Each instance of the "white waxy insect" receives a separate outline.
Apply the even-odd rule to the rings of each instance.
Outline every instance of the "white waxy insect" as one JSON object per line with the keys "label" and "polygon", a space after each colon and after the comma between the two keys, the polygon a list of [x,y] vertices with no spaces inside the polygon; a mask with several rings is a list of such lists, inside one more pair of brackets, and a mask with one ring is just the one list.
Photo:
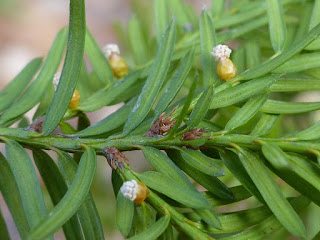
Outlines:
{"label": "white waxy insect", "polygon": [[129,200],[133,201],[137,204],[141,204],[149,195],[149,191],[145,184],[141,182],[137,182],[136,180],[130,180],[132,181],[128,181],[124,182],[120,189],[120,190],[124,197],[128,198]]}

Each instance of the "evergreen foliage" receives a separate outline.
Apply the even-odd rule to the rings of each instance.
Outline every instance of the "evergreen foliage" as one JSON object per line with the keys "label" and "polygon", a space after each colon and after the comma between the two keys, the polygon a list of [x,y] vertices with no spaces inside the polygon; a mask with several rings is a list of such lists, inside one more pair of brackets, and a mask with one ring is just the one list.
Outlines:
{"label": "evergreen foliage", "polygon": [[[314,111],[320,110],[320,102],[296,102],[296,98],[302,91],[320,91],[320,0],[235,0],[231,1],[213,0],[210,8],[204,7],[200,17],[196,16],[194,8],[180,0],[155,0],[153,10],[142,12],[142,1],[132,1],[136,13],[126,27],[116,26],[122,42],[121,64],[129,63],[129,73],[120,80],[116,76],[114,66],[105,56],[86,26],[84,0],[70,0],[70,25],[59,32],[48,55],[40,67],[42,59],[38,58],[31,61],[0,94],[0,141],[6,145],[6,156],[0,155],[0,190],[7,204],[22,239],[53,239],[53,234],[62,228],[66,239],[105,239],[103,228],[90,189],[96,169],[97,155],[104,155],[112,170],[112,182],[117,201],[116,222],[121,233],[128,239],[146,240],[157,239],[284,239],[292,234],[300,239],[319,239],[320,218],[310,218],[304,214],[305,210],[319,211],[320,199],[320,123],[314,123]],[[217,63],[211,53],[213,47],[227,42],[234,48],[231,58],[238,70],[237,76],[225,82],[217,75]],[[144,183],[151,194],[139,206],[125,198],[119,190],[123,182],[131,180]],[[130,161],[120,152],[140,149],[155,171],[137,172],[130,167]],[[121,102],[125,103],[119,110],[91,126],[86,114]],[[54,205],[51,211],[46,210],[35,168],[39,171]],[[54,93],[51,82],[67,48],[58,89]],[[33,123],[27,127],[24,114],[39,103]],[[80,93],[81,99],[78,107],[68,107],[76,88]],[[5,223],[0,212],[0,239],[9,239]],[[241,211],[227,210],[240,201],[245,201]],[[64,121],[78,117],[78,130]],[[85,52],[93,70],[89,73],[83,58]],[[301,127],[297,114],[303,114],[304,122],[310,127]],[[59,124],[64,134],[53,134]],[[58,157],[56,162],[47,152],[56,152]],[[32,150],[34,164],[24,148]],[[8,127],[20,121],[18,128]]]}

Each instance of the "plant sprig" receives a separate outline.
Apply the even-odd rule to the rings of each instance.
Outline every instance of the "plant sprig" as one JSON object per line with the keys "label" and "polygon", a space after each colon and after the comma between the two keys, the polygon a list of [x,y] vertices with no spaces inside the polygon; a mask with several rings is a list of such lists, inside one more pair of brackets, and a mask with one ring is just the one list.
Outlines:
{"label": "plant sprig", "polygon": [[[312,124],[313,112],[320,109],[320,102],[296,101],[300,92],[320,89],[319,52],[320,21],[317,12],[320,3],[302,0],[232,1],[228,7],[223,0],[212,0],[212,8],[204,8],[199,18],[191,6],[180,0],[155,1],[154,13],[156,33],[152,36],[152,24],[143,19],[150,19],[153,11],[139,12],[130,20],[127,29],[117,29],[126,36],[122,40],[132,52],[121,53],[114,45],[105,52],[98,45],[93,34],[85,26],[85,0],[70,1],[69,35],[61,80],[55,93],[50,82],[61,61],[67,38],[66,27],[59,32],[42,67],[40,58],[33,59],[0,94],[0,141],[6,145],[6,156],[0,155],[0,190],[12,215],[22,239],[49,239],[62,226],[66,239],[104,239],[103,225],[90,190],[95,173],[98,155],[103,155],[112,169],[112,184],[117,201],[115,221],[121,233],[128,239],[262,239],[265,235],[276,240],[276,230],[282,228],[288,233],[303,239],[311,239],[310,229],[305,227],[306,219],[299,215],[307,209],[317,210],[320,205],[320,161],[319,122]],[[219,78],[221,59],[211,56],[211,51],[216,45],[231,40],[235,43],[231,60],[240,74],[225,82]],[[122,151],[140,150],[155,171],[136,172],[129,163],[138,159],[127,158]],[[118,110],[92,126],[86,114],[117,103],[125,103]],[[46,209],[35,170],[38,169],[54,205],[50,212]],[[26,128],[8,128],[18,121],[21,127],[26,125],[24,114],[40,102],[34,117],[36,121]],[[76,88],[83,97],[78,105],[72,107],[68,104]],[[226,205],[246,201],[242,211],[226,210]],[[0,213],[0,236],[8,238],[7,230]],[[58,164],[43,150],[58,153]],[[64,121],[78,117],[77,129]],[[83,56],[85,51],[93,70],[88,71]],[[306,123],[300,125],[294,115],[303,114]],[[142,9],[142,1],[135,1],[134,9]],[[33,151],[34,166],[25,148]],[[125,186],[136,187],[135,197]],[[319,219],[312,219],[315,226],[320,226]],[[293,36],[294,28],[298,29],[297,40]],[[63,133],[54,131],[59,124]],[[314,234],[320,230],[313,228]],[[234,181],[238,186],[231,187]],[[217,211],[223,205],[223,211]]]}

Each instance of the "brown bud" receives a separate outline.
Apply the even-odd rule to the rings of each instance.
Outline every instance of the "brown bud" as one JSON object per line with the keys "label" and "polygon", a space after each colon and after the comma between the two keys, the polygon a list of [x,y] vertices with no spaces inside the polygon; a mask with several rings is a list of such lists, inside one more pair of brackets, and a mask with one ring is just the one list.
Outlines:
{"label": "brown bud", "polygon": [[177,120],[171,120],[172,115],[175,110],[176,110],[178,106],[171,111],[171,112],[168,117],[165,118],[165,113],[162,113],[156,121],[151,127],[150,129],[145,136],[147,137],[151,137],[159,135],[165,135],[174,125],[176,121]]}
{"label": "brown bud", "polygon": [[128,166],[129,165],[129,161],[126,156],[119,151],[116,147],[108,147],[104,149],[102,149],[102,151],[103,155],[107,158],[108,162],[108,163],[112,169],[117,169],[118,166],[121,169],[123,169],[125,162]]}
{"label": "brown bud", "polygon": [[198,138],[202,137],[203,133],[207,132],[207,130],[203,130],[199,128],[195,128],[183,134],[183,140],[187,141],[190,140],[194,140]]}
{"label": "brown bud", "polygon": [[31,124],[31,125],[25,128],[25,130],[31,131],[35,131],[41,133],[42,131],[43,125],[44,119],[45,121],[45,116],[43,116],[38,118]]}

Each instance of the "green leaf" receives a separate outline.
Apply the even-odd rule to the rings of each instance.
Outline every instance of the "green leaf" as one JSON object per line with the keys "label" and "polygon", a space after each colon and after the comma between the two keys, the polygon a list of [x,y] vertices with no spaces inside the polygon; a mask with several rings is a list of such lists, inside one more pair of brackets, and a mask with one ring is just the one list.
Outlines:
{"label": "green leaf", "polygon": [[25,113],[35,106],[43,97],[52,81],[52,79],[59,66],[64,51],[66,40],[67,29],[63,28],[57,35],[54,41],[46,59],[39,73],[36,78],[17,102],[16,102],[6,111],[1,115],[0,120],[0,125],[9,121]]}
{"label": "green leaf", "polygon": [[[80,101],[81,102],[83,101],[93,94],[93,89],[95,86],[94,82],[93,84],[92,82],[86,68],[86,64],[84,60],[85,59],[83,59],[81,68],[78,82],[77,83],[76,88],[80,93],[81,98]],[[99,83],[100,85],[100,82]]]}
{"label": "green leaf", "polygon": [[[310,30],[316,26],[316,25],[320,23],[320,18],[318,12],[320,9],[320,4],[319,0],[315,0],[314,2],[313,9],[311,16],[310,22],[309,25],[309,30]],[[310,12],[309,13],[310,15]]]}
{"label": "green leaf", "polygon": [[264,94],[258,95],[253,97],[244,104],[241,109],[239,109],[236,113],[227,123],[225,127],[225,130],[230,131],[236,128],[245,124],[256,115],[256,114],[266,101],[270,95],[267,93]]}
{"label": "green leaf", "polygon": [[170,222],[170,217],[171,216],[167,215],[161,218],[149,228],[148,229],[133,237],[127,239],[130,240],[154,240],[158,238],[166,229],[168,226]]}
{"label": "green leaf", "polygon": [[148,204],[146,202],[142,202],[140,206],[136,206],[135,218],[137,218],[134,221],[134,227],[132,230],[130,235],[133,236],[138,234],[146,230],[154,224],[156,220],[156,213],[152,207]]}
{"label": "green leaf", "polygon": [[59,125],[63,134],[68,134],[70,135],[76,133],[76,131],[71,124],[70,124],[66,122],[60,122]]}
{"label": "green leaf", "polygon": [[[320,19],[318,15],[318,14],[320,7],[320,2],[317,0],[316,0],[313,5],[312,8],[312,13],[310,16],[311,8],[310,11],[308,13],[310,18],[309,29],[310,30],[316,26],[316,25],[320,23]],[[318,37],[306,47],[306,50],[319,50],[320,48],[320,37]]]}
{"label": "green leaf", "polygon": [[316,240],[320,239],[320,230],[314,237],[313,239],[312,237],[312,240]]}
{"label": "green leaf", "polygon": [[250,135],[255,136],[262,136],[268,134],[274,126],[279,117],[279,115],[265,114],[264,112],[263,114],[259,121],[251,132]]}
{"label": "green leaf", "polygon": [[[91,71],[90,73],[86,73],[87,77],[86,75],[87,80],[85,81],[88,81],[89,85],[89,86],[86,88],[92,92],[95,92],[101,89],[108,89],[109,87],[110,86],[105,86],[104,87],[105,83],[102,83],[97,74],[95,71]],[[82,76],[83,77],[84,72],[83,67],[83,63],[80,70],[79,79],[76,86],[77,87],[79,86],[79,82],[84,80],[81,80]],[[91,94],[89,96],[90,98]],[[83,60],[84,62],[84,59]]]}
{"label": "green leaf", "polygon": [[130,231],[134,214],[134,205],[133,201],[129,200],[128,198],[124,197],[122,193],[119,191],[117,195],[116,215],[116,220],[117,226],[121,233],[126,237],[127,237]]}
{"label": "green leaf", "polygon": [[[282,227],[280,222],[279,222],[275,216],[271,216],[255,226],[246,230],[227,237],[220,238],[220,239],[227,240],[235,240],[260,239],[264,239],[268,238],[268,234],[269,234],[281,228]],[[293,200],[289,202],[296,211],[300,211],[304,208],[308,206],[311,202],[302,196],[299,197],[294,199]]]}
{"label": "green leaf", "polygon": [[[229,31],[222,32],[218,34],[217,35],[217,41],[218,43],[222,43],[230,40],[238,38],[256,29],[260,28],[268,23],[268,21],[267,17],[263,16],[261,17],[255,18],[255,20],[253,21],[248,21],[248,23],[241,25],[229,30]],[[261,76],[263,75],[258,75]]]}
{"label": "green leaf", "polygon": [[292,167],[292,171],[294,172],[311,185],[318,190],[319,196],[320,194],[320,188],[318,183],[320,179],[320,169],[319,165],[312,162],[310,160],[298,155],[291,154],[287,156],[289,161],[293,166]]}
{"label": "green leaf", "polygon": [[281,0],[266,0],[267,5],[266,7],[268,15],[269,23],[269,30],[272,46],[275,52],[278,53],[282,52],[285,46],[287,38],[287,32],[286,25],[284,19],[284,15],[281,3]]}
{"label": "green leaf", "polygon": [[109,115],[108,116],[97,123],[84,129],[85,130],[80,131],[73,135],[73,136],[80,137],[91,137],[100,135],[106,133],[115,129],[119,127],[124,124],[130,113],[135,103],[135,99],[133,99],[125,105],[123,106],[115,112]]}
{"label": "green leaf", "polygon": [[19,138],[25,138],[29,139],[33,137],[36,133],[32,131],[26,131],[21,129],[15,128],[0,128],[0,135],[3,136],[10,137],[15,136]]}
{"label": "green leaf", "polygon": [[21,94],[26,87],[30,82],[39,69],[42,62],[42,58],[35,58],[27,64],[13,80],[0,92],[0,112],[1,112],[7,109]]}
{"label": "green leaf", "polygon": [[169,14],[166,0],[155,0],[154,3],[154,11],[155,21],[156,37],[158,45],[160,44],[162,35],[164,32],[166,28],[166,27],[169,23]]}
{"label": "green leaf", "polygon": [[30,124],[28,118],[24,117],[20,120],[20,121],[18,125],[18,128],[25,128],[29,126]]}
{"label": "green leaf", "polygon": [[207,87],[215,85],[217,85],[216,63],[215,59],[211,54],[212,49],[217,45],[216,36],[214,25],[210,15],[208,13],[206,9],[203,9],[201,14],[199,23],[200,31],[200,41],[201,55],[203,74],[203,86],[207,88]]}
{"label": "green leaf", "polygon": [[165,77],[169,68],[170,60],[172,55],[176,32],[175,22],[172,22],[167,28],[165,33],[163,37],[154,63],[152,67],[151,72],[131,113],[128,118],[123,131],[125,136],[133,130],[142,122],[147,115],[151,109],[157,97],[165,79]]}
{"label": "green leaf", "polygon": [[[228,31],[222,32],[217,34],[218,39],[218,43],[223,43],[223,42],[237,38],[247,33],[268,23],[268,18],[263,15],[266,11],[265,1],[254,2],[256,3],[245,4],[242,6],[241,11],[231,15],[227,14],[217,19],[214,15],[215,19],[215,29],[221,29],[232,26],[236,25],[238,26]],[[190,41],[183,41],[186,43],[185,47],[190,46],[187,44],[194,44],[194,40],[199,41],[198,37],[199,33],[196,32],[192,37],[195,39],[187,39]],[[291,1],[292,0],[283,0],[280,2],[284,5],[295,2],[295,0]]]}
{"label": "green leaf", "polygon": [[[85,30],[83,30],[83,26],[81,26],[81,31],[80,28],[75,31],[79,31],[78,34],[81,34],[81,38],[78,41],[83,38],[84,31],[86,31],[85,34],[85,41],[84,50],[90,61],[91,64],[93,69],[97,75],[100,81],[107,87],[113,82],[113,73],[108,61],[104,55],[101,49],[90,32],[88,28]],[[76,57],[82,60],[82,53],[81,56]],[[83,17],[82,21],[84,21],[84,15]],[[82,46],[81,46],[82,49],[84,47]],[[85,25],[84,23],[80,23]],[[78,46],[79,48],[80,49],[80,46]]]}
{"label": "green leaf", "polygon": [[143,182],[149,187],[173,199],[174,200],[179,202],[189,207],[197,209],[201,209],[210,208],[209,204],[205,198],[199,198],[199,193],[191,188],[185,188],[185,186],[180,184],[179,182],[175,182],[174,179],[169,178],[165,175],[161,173],[148,171],[141,174],[138,174],[138,178]]}
{"label": "green leaf", "polygon": [[111,180],[112,184],[115,197],[117,197],[119,191],[123,183],[123,181],[121,177],[116,171],[117,170],[112,170]]}
{"label": "green leaf", "polygon": [[[151,37],[154,32],[153,31],[153,11],[150,11],[151,8],[152,10],[153,5],[152,1],[144,2],[142,2],[138,0],[133,0],[131,3],[131,7],[134,13],[135,14],[136,14],[142,26],[143,32],[146,37],[148,37],[147,41],[151,41],[153,40],[152,37]],[[122,40],[125,42],[125,39]]]}
{"label": "green leaf", "polygon": [[231,58],[234,64],[237,68],[237,69],[238,75],[247,69],[246,62],[246,56],[245,49],[243,48],[239,48],[235,50],[234,50],[232,54]]}
{"label": "green leaf", "polygon": [[[186,188],[188,188],[193,191],[197,192],[197,190],[175,164],[163,153],[159,150],[151,147],[142,147],[142,150],[145,157],[153,167],[163,174],[182,185]],[[221,227],[217,217],[216,213],[211,209],[197,209],[198,214],[202,216],[206,222],[214,227]],[[203,196],[199,192],[197,198],[205,200]]]}
{"label": "green leaf", "polygon": [[175,133],[177,132],[178,128],[179,128],[188,112],[190,106],[192,102],[196,88],[198,81],[199,77],[196,73],[195,79],[193,81],[187,96],[184,102],[184,104],[181,110],[182,111],[177,110],[173,113],[176,113],[176,115],[178,111],[179,114],[174,125],[169,132],[169,134],[165,137],[169,138]]}
{"label": "green leaf", "polygon": [[238,157],[231,151],[225,150],[227,151],[220,151],[220,156],[222,160],[226,166],[233,174],[246,189],[261,202],[264,203],[264,200],[259,191],[250,177],[240,162]]}
{"label": "green leaf", "polygon": [[232,193],[225,184],[221,182],[218,178],[204,174],[191,166],[183,159],[180,152],[176,150],[166,150],[166,151],[168,155],[181,170],[182,170],[197,182],[209,191],[219,197],[223,199],[233,199],[233,195]]}
{"label": "green leaf", "polygon": [[277,218],[286,229],[297,237],[304,238],[306,237],[306,231],[302,221],[297,214],[290,205],[283,195],[280,188],[275,180],[271,175],[267,168],[263,164],[259,158],[258,158],[252,153],[239,147],[238,147],[237,151],[241,162],[248,173],[252,180],[259,190],[264,199],[266,203]]}
{"label": "green leaf", "polygon": [[118,97],[125,94],[129,91],[129,89],[133,87],[133,85],[137,84],[142,72],[141,70],[138,70],[131,72],[127,75],[123,79],[119,81],[111,87],[107,89],[105,88],[98,91],[93,94],[84,101],[79,104],[78,109],[79,110],[85,112],[90,112],[95,111],[99,109],[112,103]]}
{"label": "green leaf", "polygon": [[156,170],[182,185],[185,185],[185,187],[191,187],[192,190],[196,190],[195,189],[188,179],[181,171],[172,161],[168,156],[159,150],[155,148],[147,146],[143,146],[145,147],[140,147],[145,157],[148,161]]}
{"label": "green leaf", "polygon": [[233,232],[241,230],[249,227],[259,223],[267,218],[272,215],[272,213],[267,206],[260,206],[262,207],[253,208],[245,210],[234,212],[229,213],[220,215],[219,219],[221,220],[223,232]]}
{"label": "green leaf", "polygon": [[320,109],[320,102],[286,102],[282,101],[272,100],[268,99],[260,110],[262,112],[272,114],[296,114],[309,112],[313,111],[318,110]]}
{"label": "green leaf", "polygon": [[219,218],[222,224],[222,228],[221,230],[212,228],[210,227],[205,230],[209,232],[217,234],[226,233],[230,233],[235,232],[249,228],[259,223],[272,215],[272,213],[267,206],[260,206],[262,207],[252,208],[248,209],[234,212],[227,212],[229,213],[219,215]]}
{"label": "green leaf", "polygon": [[190,23],[188,16],[187,17],[186,7],[185,3],[181,0],[171,0],[167,2],[169,3],[168,4],[171,9],[170,9],[174,18],[177,22],[177,23],[180,27],[184,27],[186,24]]}
{"label": "green leaf", "polygon": [[200,138],[197,138],[193,140],[184,140],[183,143],[194,148],[198,148],[202,146],[206,143],[206,138],[202,137],[198,137]]}
{"label": "green leaf", "polygon": [[289,23],[293,23],[291,22],[295,20],[292,19],[294,18],[290,19],[292,17],[288,16],[285,16],[286,19],[289,24],[288,26],[287,27],[287,37],[285,45],[285,49],[286,48],[294,43],[297,39],[296,32],[297,34],[297,26],[296,26],[292,24]]}
{"label": "green leaf", "polygon": [[30,239],[41,239],[55,232],[66,222],[74,215],[81,205],[89,192],[92,181],[95,173],[96,167],[96,154],[93,149],[88,147],[82,156],[79,165],[77,172],[71,185],[66,193],[56,206],[50,212],[48,217],[42,219],[38,225],[31,229],[29,236]]}
{"label": "green leaf", "polygon": [[313,68],[317,68],[320,67],[319,60],[320,62],[320,56],[319,52],[314,52],[312,53],[306,53],[295,56],[289,60],[287,61],[279,67],[273,70],[272,72],[277,73],[285,73],[298,72],[309,69]]}
{"label": "green leaf", "polygon": [[205,222],[210,226],[216,229],[221,229],[222,227],[222,226],[217,213],[212,208],[210,209],[196,209],[194,210],[196,214],[198,214],[204,222]]}
{"label": "green leaf", "polygon": [[41,222],[41,219],[47,216],[47,212],[41,191],[39,182],[32,162],[29,156],[25,150],[16,142],[12,140],[6,140],[6,152],[9,164],[11,168],[19,190],[22,201],[22,206],[24,210],[30,228],[34,227]]}
{"label": "green leaf", "polygon": [[222,168],[222,162],[218,160],[208,157],[202,153],[198,151],[192,149],[184,148],[180,148],[177,150],[179,150],[183,159],[190,165],[196,169],[208,175],[213,176],[223,176],[224,172]]}
{"label": "green leaf", "polygon": [[140,65],[146,62],[148,54],[148,46],[145,38],[143,34],[143,30],[140,22],[137,16],[133,16],[130,20],[129,22],[128,31],[129,41],[134,60],[137,65]]}
{"label": "green leaf", "polygon": [[[258,17],[265,13],[266,11],[265,3],[263,2],[259,2],[254,4],[254,11],[249,9],[247,6],[244,11],[240,11],[234,14],[230,15],[224,15],[217,19],[215,15],[213,15],[215,22],[216,29],[222,29],[226,27],[231,27],[236,25],[237,26],[244,23],[246,24],[255,22],[257,18]],[[213,7],[218,4],[218,5],[222,4],[218,2],[224,1],[223,2],[226,0],[211,0],[214,1],[213,6]],[[251,20],[256,19],[253,21]]]}
{"label": "green leaf", "polygon": [[297,133],[294,137],[295,138],[299,140],[316,140],[320,138],[320,122],[317,122],[308,128],[304,130]]}
{"label": "green leaf", "polygon": [[46,93],[43,97],[34,115],[33,116],[32,120],[35,121],[36,119],[45,115],[48,108],[50,104],[54,94],[54,87],[53,85],[49,85]]}
{"label": "green leaf", "polygon": [[19,190],[12,171],[10,167],[8,162],[0,152],[0,190],[3,197],[10,211],[12,217],[14,221],[19,232],[21,239],[25,239],[29,230],[29,228],[26,216],[22,207],[22,200],[20,196]]}
{"label": "green leaf", "polygon": [[170,225],[169,224],[167,228],[164,232],[158,239],[161,240],[174,240],[173,229],[174,228]]}
{"label": "green leaf", "polygon": [[192,226],[193,225],[186,223],[188,222],[180,221],[182,222],[177,221],[176,224],[177,224],[180,231],[179,237],[180,237],[183,239],[187,239],[188,235],[190,237],[189,239],[208,239],[209,235],[205,233],[196,227]]}
{"label": "green leaf", "polygon": [[205,130],[213,131],[214,132],[219,131],[222,129],[219,126],[212,122],[208,120],[205,119],[201,121],[197,126],[199,128]]}
{"label": "green leaf", "polygon": [[307,197],[318,205],[320,205],[320,192],[319,183],[320,169],[318,165],[301,156],[292,154],[287,154],[286,156],[291,167],[290,169],[278,169],[276,170],[272,168],[272,170],[291,186],[295,189],[302,194]]}
{"label": "green leaf", "polygon": [[[309,77],[313,78],[318,79],[319,74],[320,70],[320,68],[313,68],[315,69],[310,69],[305,71],[304,70],[302,74],[304,74],[308,77]],[[299,76],[299,73],[296,74]]]}
{"label": "green leaf", "polygon": [[278,145],[271,143],[267,143],[262,145],[262,152],[263,154],[270,163],[277,169],[284,169],[292,166],[290,165],[286,155]]}
{"label": "green leaf", "polygon": [[230,190],[233,194],[234,198],[232,199],[223,199],[218,197],[211,193],[207,191],[201,193],[207,198],[207,199],[213,207],[220,206],[230,204],[244,200],[249,198],[252,196],[250,192],[244,187],[241,185],[229,188]]}
{"label": "green leaf", "polygon": [[112,101],[110,105],[119,104],[117,103],[127,102],[131,100],[132,98],[137,97],[138,97],[141,92],[142,89],[145,83],[146,77],[145,79],[145,75],[143,75],[142,78],[138,79],[134,85],[130,87],[127,91],[120,95],[118,94],[116,98]]}
{"label": "green leaf", "polygon": [[[263,16],[263,17],[256,18],[254,21],[250,21],[247,23],[236,27],[228,31],[224,31],[220,33],[217,34],[217,43],[222,43],[227,41],[230,40],[238,38],[254,30],[267,24],[269,22],[268,21],[267,17]],[[174,54],[174,59],[179,58],[183,52],[191,46],[195,44],[199,44],[198,41],[200,41],[199,34],[200,33],[195,33],[187,40],[181,42],[183,43],[177,44],[177,47],[175,48],[180,50],[178,52]],[[234,19],[234,24],[239,24],[237,20],[238,19]],[[219,28],[216,23],[216,29],[220,28],[221,30],[221,25]],[[254,15],[253,18],[255,17]]]}
{"label": "green leaf", "polygon": [[305,50],[310,50],[308,51],[316,50],[320,50],[320,38],[318,37],[308,45],[305,47]]}
{"label": "green leaf", "polygon": [[184,56],[179,67],[170,84],[166,90],[161,97],[155,108],[154,113],[154,121],[158,118],[161,113],[165,111],[179,91],[184,83],[189,73],[193,63],[194,57],[194,48],[193,48]]}
{"label": "green leaf", "polygon": [[79,114],[77,126],[77,130],[80,131],[84,129],[85,129],[91,125],[90,120],[86,114],[84,113],[80,113],[82,114]]}
{"label": "green leaf", "polygon": [[190,31],[191,32],[196,29],[197,29],[198,23],[198,15],[193,5],[194,4],[189,3],[185,3],[183,7],[183,9],[186,15],[186,17],[188,20],[188,22],[183,26],[183,30],[187,35]]}
{"label": "green leaf", "polygon": [[67,109],[75,89],[79,76],[82,64],[82,60],[84,51],[85,35],[85,5],[84,0],[79,0],[70,2],[69,34],[69,37],[64,65],[62,71],[60,80],[52,101],[47,112],[45,120],[43,124],[43,130],[42,134],[46,136],[53,132],[63,117]]}
{"label": "green leaf", "polygon": [[300,39],[306,35],[309,30],[309,25],[311,17],[310,11],[311,13],[314,5],[310,2],[306,2],[302,11],[301,16],[299,20],[300,24],[299,23],[299,27],[296,33],[296,38],[300,40]]}
{"label": "green leaf", "polygon": [[311,91],[320,90],[320,81],[317,79],[297,78],[292,78],[294,79],[288,78],[284,78],[286,79],[281,79],[279,80],[270,87],[270,91],[275,92],[282,92],[301,91]]}
{"label": "green leaf", "polygon": [[5,240],[10,240],[10,238],[7,228],[6,224],[2,215],[1,210],[0,213],[0,239]]}
{"label": "green leaf", "polygon": [[[55,163],[52,159],[48,154],[41,150],[33,150],[33,157],[39,171],[49,193],[53,203],[55,206],[59,203],[66,193],[68,189],[63,177]],[[76,215],[72,217],[62,226],[66,239],[71,240],[71,239],[78,240],[83,239],[82,232],[78,219]]]}
{"label": "green leaf", "polygon": [[[98,213],[92,196],[90,192],[89,192],[81,206],[78,209],[77,214],[79,218],[82,228],[83,233],[86,239],[93,239],[102,240],[104,239],[104,235],[100,218]],[[70,188],[74,181],[77,171],[78,167],[76,163],[70,155],[66,153],[61,151],[56,151],[59,155],[58,161],[60,170],[64,177],[68,187]]]}
{"label": "green leaf", "polygon": [[203,92],[203,93],[197,102],[193,110],[190,115],[187,125],[187,129],[192,129],[196,127],[203,119],[206,115],[209,109],[209,104],[211,101],[213,94],[213,87],[214,86],[210,85],[207,90]]}
{"label": "green leaf", "polygon": [[242,80],[247,80],[256,78],[265,75],[265,74],[270,72],[281,65],[287,61],[295,55],[302,50],[320,34],[320,24],[319,24],[311,30],[306,36],[299,41],[296,42],[287,49],[277,56],[263,63],[257,67],[253,69],[251,69],[241,74],[236,78]]}
{"label": "green leaf", "polygon": [[[147,116],[147,118],[141,123],[140,123],[138,127],[129,134],[129,136],[137,136],[141,135],[139,136],[145,135],[148,131],[149,129],[150,131],[150,127],[153,123],[152,121],[153,119],[151,115],[152,115],[151,111]],[[121,132],[119,135],[121,136]]]}
{"label": "green leaf", "polygon": [[[245,47],[246,65],[247,69],[251,69],[256,67],[260,64],[261,60],[260,46],[259,45],[258,41],[254,39],[250,39],[245,42]],[[238,70],[239,70],[237,63],[236,65]],[[238,71],[240,74],[242,71],[241,72]]]}
{"label": "green leaf", "polygon": [[212,16],[215,18],[220,18],[223,13],[225,5],[225,0],[211,0],[211,2]]}
{"label": "green leaf", "polygon": [[213,95],[210,105],[210,109],[215,109],[225,107],[239,102],[266,90],[269,87],[279,78],[276,76],[269,75],[269,76],[259,78],[246,82],[234,87],[226,89]]}

